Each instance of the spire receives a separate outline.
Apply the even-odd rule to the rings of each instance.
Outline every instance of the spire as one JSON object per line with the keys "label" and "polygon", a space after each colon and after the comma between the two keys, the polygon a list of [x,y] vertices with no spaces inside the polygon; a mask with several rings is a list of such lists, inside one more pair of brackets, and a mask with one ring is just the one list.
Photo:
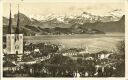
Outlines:
{"label": "spire", "polygon": [[13,32],[11,30],[12,24],[11,11],[11,2],[10,5],[10,10],[9,21],[8,30],[8,34],[11,34]]}
{"label": "spire", "polygon": [[16,32],[14,33],[19,34],[19,21],[20,23],[19,16],[19,3],[18,5],[18,10],[17,19],[17,23]]}

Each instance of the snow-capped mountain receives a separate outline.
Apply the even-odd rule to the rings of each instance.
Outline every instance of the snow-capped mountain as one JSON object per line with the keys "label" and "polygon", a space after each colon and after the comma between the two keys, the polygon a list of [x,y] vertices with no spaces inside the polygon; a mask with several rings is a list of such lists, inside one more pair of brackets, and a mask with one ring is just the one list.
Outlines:
{"label": "snow-capped mountain", "polygon": [[63,22],[64,23],[68,23],[69,22],[70,24],[71,20],[76,20],[75,23],[77,23],[81,24],[91,22],[89,23],[100,22],[104,22],[117,21],[122,17],[123,13],[123,11],[121,10],[114,10],[112,11],[107,13],[107,15],[102,16],[91,14],[93,13],[85,12],[81,13],[78,15],[71,15],[65,16],[67,15],[62,15],[60,16],[53,13],[51,13],[47,15],[43,16],[44,15],[31,15],[30,19],[35,19],[39,21],[44,22],[54,20],[58,21],[55,23]]}
{"label": "snow-capped mountain", "polygon": [[[62,23],[66,24],[73,23],[81,24],[88,23],[103,22],[117,21],[120,20],[121,16],[122,18],[123,12],[124,11],[118,10],[114,10],[110,12],[108,12],[108,15],[102,16],[92,14],[88,12],[84,12],[78,15],[70,15],[68,16],[64,15],[58,16],[60,15],[56,15],[53,13],[51,13],[45,16],[37,15],[33,15],[29,16],[29,17],[21,13],[20,12],[21,22],[23,21],[23,24],[27,24],[28,23],[34,25],[40,24],[40,25],[45,22],[56,23]],[[15,25],[16,17],[16,13],[14,16],[14,23]]]}
{"label": "snow-capped mountain", "polygon": [[[112,13],[111,14],[103,16],[95,15],[92,14],[87,12],[82,12],[81,14],[77,15],[69,15],[71,16],[63,15],[59,16],[54,14],[48,14],[50,15],[40,17],[39,15],[35,19],[35,16],[34,15],[30,17],[29,17],[22,13],[20,13],[20,25],[24,33],[24,29],[25,31],[30,33],[25,33],[26,34],[35,34],[39,33],[44,34],[49,34],[49,33],[54,31],[55,33],[52,34],[64,33],[69,34],[76,32],[79,33],[88,33],[88,29],[92,29],[94,32],[97,31],[101,33],[102,32],[124,32],[125,26],[124,27],[125,16],[122,14],[117,10],[113,11],[108,13]],[[12,25],[16,26],[17,17],[17,13],[16,15],[15,13],[14,18],[12,18]],[[3,18],[3,23],[5,27],[8,25],[8,18],[4,17]],[[119,15],[117,17],[117,13],[121,15]],[[66,32],[63,32],[64,28]],[[5,31],[7,30],[5,29],[4,29]],[[59,32],[60,31],[62,32]],[[90,34],[90,31],[89,32]]]}

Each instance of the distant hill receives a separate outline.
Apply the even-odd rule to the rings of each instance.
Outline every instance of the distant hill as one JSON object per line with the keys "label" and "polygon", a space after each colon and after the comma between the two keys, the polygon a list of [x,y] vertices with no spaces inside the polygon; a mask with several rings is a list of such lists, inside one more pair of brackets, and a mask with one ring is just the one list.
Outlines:
{"label": "distant hill", "polygon": [[90,23],[86,23],[82,25],[85,26],[88,28],[97,29],[101,31],[108,32],[117,32],[124,33],[125,31],[125,16],[123,15],[119,21],[103,22]]}
{"label": "distant hill", "polygon": [[[115,17],[111,16],[105,16],[103,17],[92,15],[88,13],[84,12],[82,15],[76,16],[73,18],[66,17],[62,17],[58,19],[58,17],[48,19],[44,20],[37,20],[33,18],[30,19],[30,18],[25,15],[21,13],[20,14],[20,29],[21,33],[23,33],[25,35],[48,35],[52,34],[56,35],[67,34],[103,34],[109,32],[115,32],[124,33],[125,29],[125,18],[124,14],[121,18],[117,17],[116,18],[116,20],[112,20],[115,19]],[[3,32],[4,34],[7,33],[8,19],[9,18],[3,17]],[[15,14],[13,20],[12,18],[13,31],[15,30],[17,18],[17,14]],[[87,15],[89,16],[88,18],[86,17]]]}

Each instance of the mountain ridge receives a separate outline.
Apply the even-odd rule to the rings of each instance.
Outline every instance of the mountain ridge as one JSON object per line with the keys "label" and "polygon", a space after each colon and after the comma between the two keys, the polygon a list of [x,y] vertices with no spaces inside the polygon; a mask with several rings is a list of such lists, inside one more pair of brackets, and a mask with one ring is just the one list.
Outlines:
{"label": "mountain ridge", "polygon": [[[51,34],[85,34],[83,33],[88,34],[92,34],[99,33],[103,34],[107,32],[119,32],[124,33],[125,29],[125,25],[124,24],[125,20],[125,16],[123,15],[121,18],[117,17],[115,18],[119,18],[115,21],[115,19],[113,22],[113,16],[106,16],[108,17],[104,16],[103,17],[99,16],[96,16],[89,13],[83,12],[82,14],[73,18],[65,17],[55,17],[52,19],[43,20],[39,20],[32,18],[31,19],[24,14],[22,13],[20,13],[20,20],[21,32],[22,32],[27,35],[31,35],[32,33],[32,35],[39,34],[44,35],[45,33],[45,35],[53,33]],[[6,30],[8,23],[8,18],[4,17],[3,16],[4,33],[4,35],[7,31]],[[15,13],[14,18],[12,18],[12,23],[14,30],[16,26],[17,17],[17,13],[16,15]],[[85,15],[89,15],[90,17],[85,16]],[[107,21],[102,21],[103,19]],[[28,34],[25,32],[26,30],[28,33]],[[52,32],[54,31],[55,33]],[[66,31],[63,31],[64,30]]]}

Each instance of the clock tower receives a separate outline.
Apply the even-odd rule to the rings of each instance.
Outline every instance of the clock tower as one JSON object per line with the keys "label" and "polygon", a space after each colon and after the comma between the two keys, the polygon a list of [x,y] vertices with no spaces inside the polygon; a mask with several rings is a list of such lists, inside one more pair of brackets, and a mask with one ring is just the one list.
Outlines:
{"label": "clock tower", "polygon": [[18,7],[17,21],[17,25],[14,33],[12,33],[12,25],[11,12],[11,4],[10,6],[10,15],[9,20],[8,33],[6,35],[6,43],[7,49],[6,47],[7,51],[7,54],[10,55],[16,55],[17,57],[17,61],[21,61],[23,53],[23,34],[20,33],[19,26],[20,19],[19,18],[19,4]]}

